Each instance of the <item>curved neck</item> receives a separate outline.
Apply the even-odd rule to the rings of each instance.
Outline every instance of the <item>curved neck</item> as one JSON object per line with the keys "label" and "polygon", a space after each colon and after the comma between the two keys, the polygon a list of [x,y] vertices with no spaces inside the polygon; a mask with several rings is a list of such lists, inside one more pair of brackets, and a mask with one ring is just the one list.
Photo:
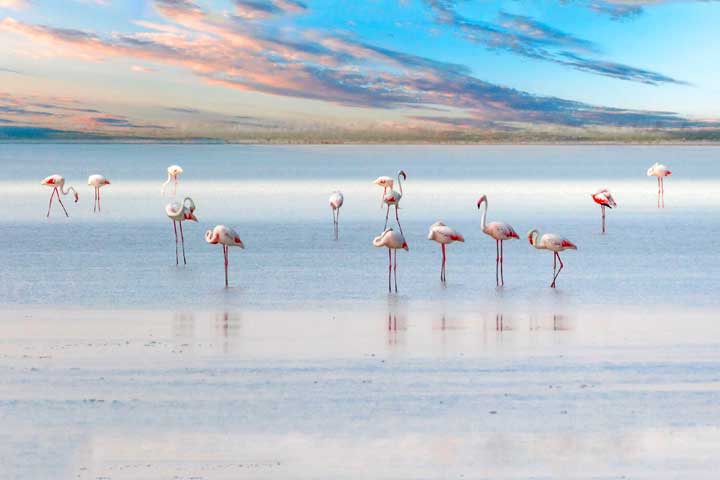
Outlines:
{"label": "curved neck", "polygon": [[398,173],[398,177],[397,175],[399,189],[401,196],[403,193],[402,184],[401,175],[402,174]]}
{"label": "curved neck", "polygon": [[64,188],[65,188],[64,185],[63,185],[60,190],[63,195],[67,195],[71,190],[74,194],[76,193],[75,189],[71,186],[68,187],[66,191]]}
{"label": "curved neck", "polygon": [[484,207],[481,219],[481,230],[484,231],[486,230],[486,220],[487,218],[488,202],[486,198],[483,202],[483,207]]}
{"label": "curved neck", "polygon": [[534,231],[532,234],[531,239],[532,237],[532,241],[531,243],[534,248],[538,249],[542,249],[542,247],[538,245],[537,240],[539,236],[539,232],[538,231]]}
{"label": "curved neck", "polygon": [[163,184],[161,189],[161,193],[164,193],[166,187],[170,182],[172,178],[172,174],[169,172],[168,171],[168,176],[166,181]]}

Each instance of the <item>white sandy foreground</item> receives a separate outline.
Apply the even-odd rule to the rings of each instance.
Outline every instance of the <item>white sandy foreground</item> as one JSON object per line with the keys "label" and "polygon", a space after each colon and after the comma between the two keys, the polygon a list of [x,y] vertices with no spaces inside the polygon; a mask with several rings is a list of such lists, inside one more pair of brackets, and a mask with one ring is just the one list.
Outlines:
{"label": "white sandy foreground", "polygon": [[179,479],[504,478],[717,478],[720,444],[720,324],[714,311],[534,312],[443,312],[436,309],[416,311],[393,305],[384,311],[258,312],[62,311],[18,310],[2,314],[0,325],[0,479]]}

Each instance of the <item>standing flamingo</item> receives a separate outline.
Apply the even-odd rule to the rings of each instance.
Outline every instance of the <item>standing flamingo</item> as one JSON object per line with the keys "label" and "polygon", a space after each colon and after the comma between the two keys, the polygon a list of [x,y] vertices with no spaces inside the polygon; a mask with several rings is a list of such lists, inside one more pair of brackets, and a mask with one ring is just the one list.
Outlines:
{"label": "standing flamingo", "polygon": [[66,195],[72,191],[74,195],[74,200],[77,204],[79,196],[74,187],[70,186],[65,190],[64,188],[65,180],[63,176],[56,174],[44,178],[41,182],[41,185],[45,185],[53,188],[53,190],[50,197],[48,211],[46,217],[49,217],[51,206],[53,201],[53,197],[57,195],[57,198],[67,217],[69,217],[68,213],[63,204],[60,197],[60,193]]}
{"label": "standing flamingo", "polygon": [[406,173],[402,170],[400,170],[397,175],[398,183],[400,192],[391,189],[391,191],[383,196],[383,201],[387,206],[385,226],[384,228],[387,229],[387,225],[388,221],[390,206],[395,205],[396,220],[401,233],[403,233],[401,225],[399,221],[398,210],[400,201],[403,195],[402,181],[401,178],[406,181]]}
{"label": "standing flamingo", "polygon": [[184,237],[182,223],[183,221],[188,220],[197,222],[198,220],[194,213],[196,207],[193,201],[190,197],[186,197],[182,203],[175,201],[172,202],[166,206],[166,214],[173,222],[173,226],[175,235],[176,265],[179,265],[178,250],[178,242],[177,227],[176,223],[179,224],[180,234],[184,264],[187,264],[185,255],[184,242]]}
{"label": "standing flamingo", "polygon": [[100,212],[100,188],[106,185],[110,185],[110,181],[103,176],[104,175],[95,174],[88,177],[88,185],[93,187],[95,191],[94,204],[94,212]]}
{"label": "standing flamingo", "polygon": [[[656,163],[647,170],[647,176],[653,176],[657,177],[658,187],[658,208],[663,208],[664,208],[664,177],[669,176],[673,173],[665,166],[656,162]],[[662,201],[662,207],[661,206],[661,199]]]}
{"label": "standing flamingo", "polygon": [[383,200],[388,188],[392,189],[394,185],[394,181],[391,177],[387,176],[381,176],[376,179],[372,182],[376,185],[383,187],[383,192],[381,196],[381,200],[380,205],[382,209]]}
{"label": "standing flamingo", "polygon": [[[403,249],[409,251],[408,246],[402,233],[395,231],[391,228],[388,228],[380,235],[373,239],[373,245],[376,247],[384,247],[388,248],[388,258],[389,262],[388,267],[388,284],[389,292],[392,292],[391,283],[391,273],[394,273],[395,287],[395,291],[397,294],[397,249]],[[395,251],[394,256],[394,267],[392,261],[392,252]]]}
{"label": "standing flamingo", "polygon": [[441,222],[435,222],[430,228],[428,236],[428,240],[432,240],[437,242],[441,245],[442,257],[441,271],[440,278],[442,283],[446,283],[446,245],[455,242],[455,241],[464,242],[463,236],[458,232]]}
{"label": "standing flamingo", "polygon": [[168,178],[163,184],[161,190],[161,194],[164,195],[166,186],[170,183],[171,179],[173,182],[173,195],[176,195],[176,191],[178,182],[178,178],[183,171],[181,167],[177,165],[172,165],[167,168]]}
{"label": "standing flamingo", "polygon": [[229,246],[236,246],[245,249],[244,245],[239,236],[233,229],[223,225],[218,225],[212,230],[206,231],[205,236],[206,241],[211,244],[222,244],[224,257],[225,279],[225,286],[228,287],[228,262]]}
{"label": "standing flamingo", "polygon": [[331,207],[333,216],[334,234],[335,240],[338,240],[339,232],[339,219],[340,207],[343,205],[344,199],[342,192],[338,191],[334,191],[329,198],[329,203]]}
{"label": "standing flamingo", "polygon": [[[559,252],[569,249],[577,250],[577,247],[570,241],[556,234],[543,234],[539,241],[537,239],[539,234],[537,229],[532,229],[528,234],[528,239],[531,245],[538,249],[546,249],[554,252],[553,262],[554,268],[554,276],[550,288],[556,288],[556,280],[560,272],[563,268],[563,263],[559,255]],[[560,268],[555,273],[556,267],[556,259],[560,264]]]}
{"label": "standing flamingo", "polygon": [[602,233],[605,233],[605,219],[606,213],[605,211],[606,207],[611,209],[617,206],[616,202],[607,188],[600,188],[596,193],[592,195],[592,198],[595,203],[599,204],[601,208],[602,222]]}
{"label": "standing flamingo", "polygon": [[477,208],[480,209],[482,204],[486,205],[481,218],[481,230],[486,234],[496,240],[496,286],[504,285],[503,265],[504,261],[503,250],[503,242],[514,238],[519,240],[519,236],[515,231],[512,226],[504,222],[495,222],[487,223],[487,219],[488,203],[487,196],[483,194],[477,202]]}

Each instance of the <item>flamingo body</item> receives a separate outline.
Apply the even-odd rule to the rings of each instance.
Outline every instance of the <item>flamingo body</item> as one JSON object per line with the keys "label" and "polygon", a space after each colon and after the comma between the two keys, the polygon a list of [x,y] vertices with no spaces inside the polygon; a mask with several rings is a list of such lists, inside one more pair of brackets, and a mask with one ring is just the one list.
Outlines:
{"label": "flamingo body", "polygon": [[398,184],[400,190],[398,191],[391,189],[389,193],[386,193],[383,197],[383,203],[387,204],[385,228],[386,230],[388,221],[390,207],[393,206],[395,207],[396,220],[401,234],[402,232],[402,228],[399,219],[398,210],[400,201],[403,195],[402,180],[406,180],[407,176],[403,170],[400,170],[397,175]]}
{"label": "flamingo body", "polygon": [[515,231],[512,226],[504,222],[495,222],[487,223],[488,200],[486,195],[482,195],[476,204],[479,210],[484,203],[485,208],[482,215],[481,222],[481,230],[496,241],[496,286],[504,285],[504,278],[503,265],[504,261],[503,252],[503,242],[512,239],[519,239],[519,235]]}
{"label": "flamingo body", "polygon": [[49,217],[51,207],[54,197],[56,196],[67,217],[70,217],[60,197],[60,193],[66,195],[72,191],[74,196],[74,202],[78,203],[79,196],[74,187],[70,186],[65,191],[64,184],[65,186],[65,181],[64,177],[58,174],[54,174],[45,178],[41,181],[41,185],[44,185],[53,188],[49,202],[48,211],[46,217]]}
{"label": "flamingo body", "polygon": [[228,261],[229,247],[234,246],[244,249],[245,248],[243,243],[236,231],[231,228],[224,225],[217,225],[211,230],[206,231],[205,236],[206,241],[210,244],[221,244],[223,247],[225,274],[225,286],[228,287]]}
{"label": "flamingo body", "polygon": [[329,203],[331,207],[333,216],[334,234],[335,240],[337,240],[339,235],[339,217],[340,209],[344,202],[344,197],[341,191],[334,191],[329,198]]}
{"label": "flamingo body", "polygon": [[184,245],[184,236],[182,222],[187,221],[193,221],[197,222],[198,220],[194,213],[196,207],[193,201],[190,197],[186,197],[182,203],[174,201],[167,205],[165,209],[167,215],[173,222],[173,226],[175,235],[176,257],[176,265],[179,264],[178,249],[178,245],[177,224],[179,224],[180,234],[184,264],[187,264],[186,259]]}
{"label": "flamingo body", "polygon": [[161,190],[161,194],[165,195],[164,194],[166,186],[173,180],[173,194],[175,196],[178,182],[178,178],[183,171],[182,167],[178,165],[172,165],[167,168],[168,178],[163,184]]}
{"label": "flamingo body", "polygon": [[[391,284],[391,277],[394,272],[395,286],[395,292],[397,292],[397,276],[396,272],[397,268],[397,250],[400,249],[409,250],[408,246],[402,233],[394,230],[392,228],[388,228],[381,234],[373,239],[373,245],[376,247],[386,247],[388,250],[388,258],[389,262],[388,267],[388,288],[390,293],[392,291]],[[394,267],[393,264],[393,251],[394,253]]]}
{"label": "flamingo body", "polygon": [[672,175],[672,172],[664,165],[660,164],[657,162],[647,170],[647,176],[652,176],[657,177],[658,187],[658,208],[664,208],[664,177]]}
{"label": "flamingo body", "polygon": [[441,246],[442,255],[441,274],[441,282],[446,283],[446,245],[453,243],[457,241],[464,242],[464,237],[457,231],[441,222],[437,222],[430,226],[428,236],[428,240],[437,241]]}
{"label": "flamingo body", "polygon": [[98,174],[93,174],[88,177],[88,185],[94,188],[95,192],[94,205],[94,211],[100,212],[100,189],[105,186],[110,184],[110,182],[107,178],[102,175]]}
{"label": "flamingo body", "polygon": [[[561,252],[568,249],[577,250],[577,246],[567,239],[559,235],[550,233],[542,235],[538,240],[539,233],[536,228],[528,232],[528,239],[531,245],[537,249],[545,249],[553,252],[554,264],[554,276],[551,284],[551,288],[556,288],[556,280],[564,266],[559,254]],[[555,272],[556,264],[556,259],[560,264],[560,269]]]}

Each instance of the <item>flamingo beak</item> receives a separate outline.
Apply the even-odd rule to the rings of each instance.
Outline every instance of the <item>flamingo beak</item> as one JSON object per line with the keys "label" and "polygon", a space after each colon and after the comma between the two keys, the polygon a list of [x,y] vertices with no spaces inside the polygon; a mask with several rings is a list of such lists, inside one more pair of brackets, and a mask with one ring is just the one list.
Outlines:
{"label": "flamingo beak", "polygon": [[75,193],[74,196],[74,202],[77,203],[78,203],[79,197],[78,193]]}
{"label": "flamingo beak", "polygon": [[110,183],[110,181],[109,180],[105,180],[104,183],[105,185],[109,185]]}
{"label": "flamingo beak", "polygon": [[404,242],[402,246],[402,250],[403,249],[407,251],[409,251],[409,250],[408,246],[406,242]]}
{"label": "flamingo beak", "polygon": [[198,222],[198,219],[193,212],[192,214],[191,212],[189,220],[190,219],[192,221]]}

